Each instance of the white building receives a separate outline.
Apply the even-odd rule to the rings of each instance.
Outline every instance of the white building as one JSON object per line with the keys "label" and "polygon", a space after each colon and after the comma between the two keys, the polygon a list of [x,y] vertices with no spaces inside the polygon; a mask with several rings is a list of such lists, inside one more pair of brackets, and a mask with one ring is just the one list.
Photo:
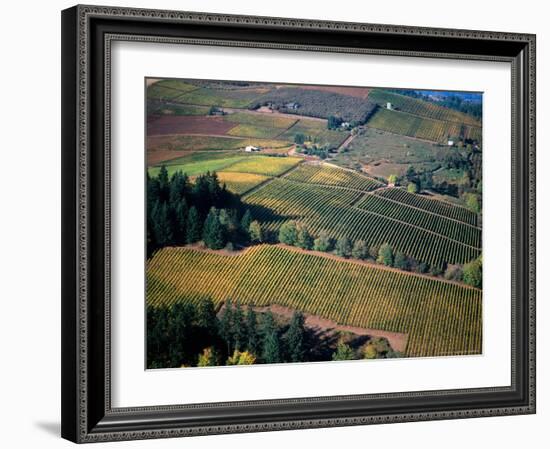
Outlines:
{"label": "white building", "polygon": [[387,102],[386,108],[389,110],[393,109],[392,108],[392,106],[391,102]]}
{"label": "white building", "polygon": [[448,146],[452,146],[454,145],[454,141],[452,140],[448,140]]}
{"label": "white building", "polygon": [[250,145],[245,147],[245,152],[255,152],[260,151],[260,148],[255,146]]}

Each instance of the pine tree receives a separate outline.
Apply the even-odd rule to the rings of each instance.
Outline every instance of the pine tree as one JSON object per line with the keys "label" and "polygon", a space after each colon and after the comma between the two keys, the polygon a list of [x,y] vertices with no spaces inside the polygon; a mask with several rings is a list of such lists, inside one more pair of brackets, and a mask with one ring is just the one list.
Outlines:
{"label": "pine tree", "polygon": [[159,200],[162,202],[167,202],[169,198],[170,183],[169,181],[168,172],[165,165],[162,165],[160,169],[159,173],[157,177],[159,189]]}
{"label": "pine tree", "polygon": [[163,247],[172,244],[173,240],[173,236],[170,221],[167,203],[162,203],[158,202],[154,205],[151,218],[152,219],[154,238],[159,247]]}
{"label": "pine tree", "polygon": [[219,213],[216,208],[212,207],[209,212],[204,224],[203,231],[203,240],[206,246],[211,249],[221,249],[225,246],[226,242],[225,230],[219,219]]}
{"label": "pine tree", "polygon": [[226,299],[222,316],[219,325],[219,329],[221,338],[225,341],[227,348],[227,353],[230,354],[231,352],[233,340],[232,328],[233,316],[233,307],[230,299]]}
{"label": "pine tree", "polygon": [[197,325],[203,329],[210,339],[217,335],[217,324],[218,322],[215,310],[214,304],[211,298],[206,298],[201,301],[198,306],[197,315]]}
{"label": "pine tree", "polygon": [[285,336],[288,354],[291,362],[300,362],[304,361],[304,357],[305,349],[304,345],[305,333],[305,329],[304,325],[305,321],[303,314],[297,310],[293,315],[288,329]]}
{"label": "pine tree", "polygon": [[248,305],[246,316],[247,343],[247,351],[248,351],[254,354],[258,354],[258,339],[257,320],[256,313],[251,305]]}
{"label": "pine tree", "polygon": [[232,329],[232,333],[234,340],[234,348],[239,351],[243,349],[246,343],[246,329],[243,320],[244,317],[242,311],[241,306],[239,301],[237,301],[233,314]]}
{"label": "pine tree", "polygon": [[194,243],[200,240],[201,236],[201,225],[199,215],[197,209],[193,205],[189,210],[187,222],[186,237],[186,243]]}
{"label": "pine tree", "polygon": [[185,199],[182,199],[175,203],[173,214],[173,235],[174,243],[179,244],[184,244],[186,241],[186,232],[188,215],[188,211],[187,204]]}
{"label": "pine tree", "polygon": [[264,343],[263,348],[262,357],[265,363],[280,363],[280,347],[278,337],[276,332],[271,332],[264,337]]}
{"label": "pine tree", "polygon": [[280,363],[280,348],[276,325],[272,314],[269,310],[264,316],[262,326],[263,339],[262,358],[265,363]]}

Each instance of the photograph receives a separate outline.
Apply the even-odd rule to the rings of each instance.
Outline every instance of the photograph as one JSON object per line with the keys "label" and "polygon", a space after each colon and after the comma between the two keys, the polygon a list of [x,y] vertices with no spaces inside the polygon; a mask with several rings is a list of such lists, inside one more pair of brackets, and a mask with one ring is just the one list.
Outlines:
{"label": "photograph", "polygon": [[466,356],[483,355],[482,225],[483,93],[380,86],[347,86],[228,80],[145,77],[144,90],[145,118],[144,186],[146,190],[145,283],[146,369],[348,361],[364,363],[379,359]]}

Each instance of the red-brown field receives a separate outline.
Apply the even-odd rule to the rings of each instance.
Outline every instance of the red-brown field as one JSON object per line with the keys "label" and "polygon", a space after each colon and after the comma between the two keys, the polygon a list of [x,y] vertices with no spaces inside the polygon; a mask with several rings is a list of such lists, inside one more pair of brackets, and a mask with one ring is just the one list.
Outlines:
{"label": "red-brown field", "polygon": [[163,135],[186,134],[213,135],[223,136],[237,124],[226,121],[219,117],[199,116],[174,116],[166,115],[147,123],[147,136]]}
{"label": "red-brown field", "polygon": [[292,86],[305,90],[314,90],[334,93],[365,99],[367,98],[370,90],[369,88],[357,87],[335,86],[298,85],[296,86]]}

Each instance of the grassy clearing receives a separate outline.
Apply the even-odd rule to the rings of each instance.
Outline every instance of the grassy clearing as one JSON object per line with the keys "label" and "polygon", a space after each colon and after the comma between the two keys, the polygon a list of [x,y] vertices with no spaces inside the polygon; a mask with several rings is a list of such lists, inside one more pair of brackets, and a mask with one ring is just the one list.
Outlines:
{"label": "grassy clearing", "polygon": [[271,178],[267,177],[269,176],[247,173],[226,172],[222,171],[217,173],[220,183],[225,184],[227,189],[237,194],[241,195],[253,188]]}
{"label": "grassy clearing", "polygon": [[287,171],[301,162],[302,158],[292,157],[275,157],[256,155],[258,156],[250,156],[237,162],[226,169],[225,171],[258,174],[268,176],[277,176]]}
{"label": "grassy clearing", "polygon": [[183,300],[193,302],[210,296],[216,304],[221,304],[226,298],[260,306],[278,304],[333,320],[341,324],[377,329],[408,334],[406,356],[437,356],[481,353],[482,313],[481,291],[435,279],[382,269],[374,266],[327,258],[314,253],[306,253],[276,246],[258,245],[237,256],[208,253],[185,248],[163,248],[147,264],[147,303],[153,305],[169,304]]}
{"label": "grassy clearing", "polygon": [[[202,174],[208,171],[219,171],[229,166],[246,158],[243,154],[242,156],[232,156],[219,158],[215,158],[181,163],[177,163],[176,161],[171,161],[169,165],[166,165],[169,176],[178,171],[185,173],[189,176],[194,176]],[[150,176],[157,176],[160,170],[160,166],[156,166],[154,167],[150,167],[148,170]]]}

